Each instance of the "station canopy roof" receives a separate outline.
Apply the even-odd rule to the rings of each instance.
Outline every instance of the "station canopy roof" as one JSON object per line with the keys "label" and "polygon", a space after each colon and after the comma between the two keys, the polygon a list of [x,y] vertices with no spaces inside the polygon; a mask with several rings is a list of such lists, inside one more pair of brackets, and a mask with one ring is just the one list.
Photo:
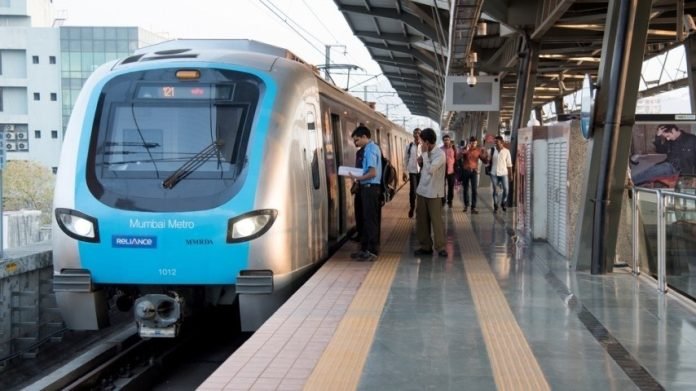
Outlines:
{"label": "station canopy roof", "polygon": [[[586,0],[540,0],[536,1],[506,0],[334,0],[356,36],[363,41],[370,53],[412,114],[426,116],[438,122],[449,114],[443,112],[444,83],[446,75],[468,75],[471,69],[471,53],[476,53],[475,74],[499,75],[501,82],[500,120],[511,119],[517,87],[518,64],[528,39],[540,43],[533,106],[537,107],[580,88],[585,74],[590,74],[596,80],[601,55],[608,1]],[[646,59],[662,53],[680,44],[696,27],[692,22],[696,16],[696,1],[654,0],[645,55]],[[654,93],[681,85],[656,86]],[[677,84],[686,85],[686,80],[680,80]]]}

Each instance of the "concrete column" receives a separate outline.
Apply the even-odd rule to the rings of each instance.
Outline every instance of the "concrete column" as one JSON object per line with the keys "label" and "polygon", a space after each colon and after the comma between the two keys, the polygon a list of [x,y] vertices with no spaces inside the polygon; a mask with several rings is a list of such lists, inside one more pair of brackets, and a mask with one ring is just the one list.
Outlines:
{"label": "concrete column", "polygon": [[553,100],[555,108],[557,117],[558,116],[562,114],[564,114],[563,97],[558,97],[554,101]]}
{"label": "concrete column", "polygon": [[524,52],[524,56],[519,63],[517,83],[517,90],[514,107],[514,112],[512,117],[510,150],[512,158],[513,165],[517,166],[516,162],[517,138],[517,131],[520,127],[524,127],[529,120],[533,100],[534,88],[536,82],[536,78],[539,49],[539,44],[526,38],[526,47]]}

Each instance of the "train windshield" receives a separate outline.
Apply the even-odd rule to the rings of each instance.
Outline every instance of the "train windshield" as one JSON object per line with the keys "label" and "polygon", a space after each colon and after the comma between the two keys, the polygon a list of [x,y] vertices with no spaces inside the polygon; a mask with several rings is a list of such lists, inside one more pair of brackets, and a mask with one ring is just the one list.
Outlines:
{"label": "train windshield", "polygon": [[105,86],[98,105],[95,126],[96,132],[92,135],[88,165],[88,182],[91,192],[104,203],[121,209],[151,211],[172,211],[199,210],[217,206],[229,199],[239,187],[239,178],[244,172],[248,139],[262,84],[256,77],[238,72],[207,69],[201,69],[198,80],[177,80],[176,69],[138,72],[117,77]]}

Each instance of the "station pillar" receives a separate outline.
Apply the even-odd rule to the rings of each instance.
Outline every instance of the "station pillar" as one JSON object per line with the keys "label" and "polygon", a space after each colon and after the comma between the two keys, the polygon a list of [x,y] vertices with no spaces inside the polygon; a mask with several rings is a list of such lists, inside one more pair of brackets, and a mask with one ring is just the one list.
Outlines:
{"label": "station pillar", "polygon": [[621,204],[623,199],[639,83],[644,56],[651,6],[651,2],[636,0],[609,0],[601,58],[598,74],[594,121],[586,165],[585,177],[586,185],[583,190],[582,209],[580,213],[573,260],[577,268],[590,268],[592,274],[604,274],[612,271],[620,222]]}
{"label": "station pillar", "polygon": [[688,85],[689,89],[691,113],[696,113],[696,35],[692,34],[684,41],[684,46],[686,58]]}

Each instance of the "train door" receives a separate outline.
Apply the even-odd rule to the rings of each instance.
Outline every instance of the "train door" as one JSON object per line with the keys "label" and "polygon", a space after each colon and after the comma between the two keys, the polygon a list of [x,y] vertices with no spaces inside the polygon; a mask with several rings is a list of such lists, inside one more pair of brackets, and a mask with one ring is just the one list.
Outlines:
{"label": "train door", "polygon": [[[352,166],[356,166],[356,157],[357,149],[354,144],[351,135],[352,131],[357,127],[357,123],[353,120],[345,120],[341,121],[342,127],[334,131],[334,140],[340,140],[342,152],[342,165]],[[345,217],[342,221],[341,232],[347,232],[349,228],[356,226],[356,222],[354,198],[350,192],[352,181],[349,177],[339,177],[339,184],[341,191],[344,195],[342,207],[342,212]]]}
{"label": "train door", "polygon": [[313,261],[317,260],[323,257],[325,239],[324,234],[325,229],[324,225],[325,221],[323,214],[322,204],[325,198],[321,181],[323,168],[321,163],[323,156],[320,140],[321,136],[319,132],[315,106],[309,102],[306,106],[306,120],[307,148],[305,151],[305,159],[310,172],[307,172],[308,179],[309,203],[311,210],[307,211],[311,222],[309,228],[307,226],[310,244],[310,254]]}
{"label": "train door", "polygon": [[340,139],[335,139],[335,134],[340,134],[340,119],[338,115],[330,113],[327,109],[325,113],[324,123],[331,125],[323,127],[323,139],[325,154],[325,166],[327,182],[327,191],[328,211],[327,215],[328,233],[329,243],[335,243],[340,238],[342,223],[344,217],[342,213],[343,198],[342,189],[339,185],[339,179],[337,173],[337,167],[341,165],[342,161]]}
{"label": "train door", "polygon": [[390,133],[387,133],[387,145],[388,151],[384,154],[389,160],[392,164],[392,166],[395,162],[393,154],[393,150],[394,151],[392,142],[391,135]]}

